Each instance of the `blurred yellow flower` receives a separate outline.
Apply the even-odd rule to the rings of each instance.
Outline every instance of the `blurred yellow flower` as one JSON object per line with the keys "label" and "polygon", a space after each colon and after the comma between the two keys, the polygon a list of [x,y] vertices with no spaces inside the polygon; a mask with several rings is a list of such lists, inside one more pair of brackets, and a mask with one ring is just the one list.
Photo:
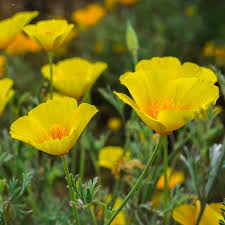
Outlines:
{"label": "blurred yellow flower", "polygon": [[[175,221],[182,225],[195,225],[200,211],[200,201],[199,203],[198,199],[194,205],[188,204],[184,204],[179,206],[173,210],[173,214],[172,215]],[[218,225],[221,218],[221,220],[223,219],[220,208],[224,208],[222,204],[220,203],[210,203],[212,204],[207,204],[200,221],[199,225]]]}
{"label": "blurred yellow flower", "polygon": [[27,36],[25,35],[21,32],[15,38],[9,45],[6,50],[6,52],[10,55],[24,54],[30,52],[35,52],[40,51],[41,48],[40,47],[37,43]]}
{"label": "blurred yellow flower", "polygon": [[189,6],[191,7],[187,7],[185,10],[185,15],[189,17],[191,17],[196,14],[196,10],[197,11],[195,6]]}
{"label": "blurred yellow flower", "polygon": [[144,123],[160,134],[170,134],[186,124],[188,120],[192,120],[199,114],[202,109],[206,110],[211,104],[215,104],[219,96],[219,88],[213,84],[217,81],[217,78],[213,71],[204,67],[200,67],[196,64],[187,62],[182,65],[178,59],[174,57],[154,57],[149,60],[141,60],[136,66],[136,72],[128,72],[121,76],[120,79],[121,83],[127,87],[134,100],[124,94],[115,92],[118,97],[133,108]]}
{"label": "blurred yellow flower", "polygon": [[203,53],[202,51],[203,56],[208,57],[210,57],[214,55],[214,53],[215,45],[213,41],[207,41],[205,44],[204,48],[203,49]]}
{"label": "blurred yellow flower", "polygon": [[104,0],[104,4],[106,9],[109,10],[113,10],[115,6],[118,1],[119,0]]}
{"label": "blurred yellow flower", "polygon": [[[59,91],[64,94],[74,98],[79,99],[85,95],[92,86],[101,73],[107,68],[107,64],[103,62],[92,63],[84,59],[75,57],[76,58],[72,58],[66,59],[57,63],[53,65],[53,86]],[[42,75],[48,79],[50,78],[49,64],[42,67]]]}
{"label": "blurred yellow flower", "polygon": [[19,32],[21,32],[24,26],[29,23],[32,19],[38,15],[38,11],[28,12],[30,11],[24,11],[26,12],[21,12],[17,13],[13,16],[7,19],[0,21],[0,31],[1,29],[0,36],[0,49],[4,49],[8,47],[8,46],[14,39]]}
{"label": "blurred yellow flower", "polygon": [[82,9],[79,9],[73,12],[71,18],[72,20],[78,24],[82,28],[86,28],[94,26],[105,16],[106,12],[106,11],[101,5],[97,4],[93,3],[95,4],[90,4],[86,7]]}
{"label": "blurred yellow flower", "polygon": [[46,20],[40,21],[36,24],[28,25],[24,27],[24,32],[32,39],[38,43],[41,47],[47,51],[53,51],[62,45],[68,36],[71,32],[74,26],[73,24],[68,24],[66,20],[54,19],[49,19],[51,20]]}
{"label": "blurred yellow flower", "polygon": [[217,45],[216,47],[215,45],[214,51],[214,55],[217,59],[222,60],[224,60],[225,58],[225,47],[222,45]]}
{"label": "blurred yellow flower", "polygon": [[11,125],[10,129],[10,133],[13,138],[20,140],[31,145],[40,150],[49,154],[56,155],[62,155],[68,153],[73,146],[76,142],[82,132],[96,112],[98,111],[95,106],[84,103],[80,104],[78,108],[77,101],[73,98],[65,97],[63,98],[57,98],[50,100],[46,103],[42,103],[29,112],[27,116],[23,116],[18,119]]}
{"label": "blurred yellow flower", "polygon": [[12,96],[13,96],[14,92],[11,88],[12,88],[13,84],[13,80],[12,80],[8,78],[4,78],[0,80],[0,116],[1,116],[6,105]]}
{"label": "blurred yellow flower", "polygon": [[[126,217],[124,212],[122,210],[116,217],[111,224],[114,225],[125,225],[126,223]],[[122,198],[121,197],[117,197],[113,206],[114,211],[115,210],[120,206],[122,202]]]}
{"label": "blurred yellow flower", "polygon": [[130,5],[136,4],[141,0],[118,0],[119,3],[125,5],[129,6]]}
{"label": "blurred yellow flower", "polygon": [[141,169],[142,169],[146,166],[142,165],[139,160],[135,159],[131,160],[130,157],[130,153],[128,150],[124,156],[124,149],[120,147],[116,146],[108,146],[103,148],[99,151],[98,164],[100,166],[110,169],[112,173],[115,177],[117,180],[120,176],[121,169],[122,170],[126,171],[130,171],[134,168],[132,167],[137,167]]}
{"label": "blurred yellow flower", "polygon": [[[174,171],[173,173],[171,168],[168,168],[167,171],[167,177],[168,185],[168,189],[171,189],[177,185],[175,184],[182,184],[184,181],[185,177],[183,173],[183,172]],[[162,175],[159,179],[157,183],[156,188],[159,190],[164,190],[164,175]]]}
{"label": "blurred yellow flower", "polygon": [[122,125],[122,120],[118,117],[111,117],[107,122],[107,126],[110,130],[115,131],[117,131],[121,129]]}
{"label": "blurred yellow flower", "polygon": [[120,44],[114,44],[112,47],[113,52],[117,54],[122,54],[125,50],[125,46],[124,46]]}
{"label": "blurred yellow flower", "polygon": [[0,56],[0,78],[2,78],[4,76],[6,64],[6,60],[5,56],[1,55]]}

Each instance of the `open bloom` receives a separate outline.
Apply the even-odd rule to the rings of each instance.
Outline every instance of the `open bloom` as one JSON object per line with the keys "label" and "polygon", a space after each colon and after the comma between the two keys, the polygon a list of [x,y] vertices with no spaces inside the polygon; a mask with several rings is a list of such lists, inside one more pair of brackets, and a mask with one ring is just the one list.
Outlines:
{"label": "open bloom", "polygon": [[17,13],[13,16],[7,19],[0,21],[0,31],[1,29],[0,36],[0,49],[4,49],[8,47],[8,46],[14,39],[18,33],[22,31],[23,27],[27,24],[35,17],[38,15],[38,12],[36,11],[31,12],[27,11],[23,12],[21,12]]}
{"label": "open bloom", "polygon": [[35,41],[44,49],[47,51],[53,51],[62,45],[63,43],[71,32],[74,26],[73,24],[68,24],[66,20],[58,19],[52,19],[48,20],[45,20],[41,21],[36,24],[28,25],[24,27],[24,32],[28,35]]}
{"label": "open bloom", "polygon": [[207,68],[198,66],[197,64],[187,62],[182,65],[178,59],[174,57],[153,57],[152,59],[140,61],[136,66],[136,72],[128,72],[121,76],[120,79],[121,83],[127,87],[134,100],[122,93],[116,93],[118,97],[133,108],[141,119],[150,127],[160,134],[169,134],[174,130],[178,129],[187,123],[188,120],[192,120],[203,110],[207,110],[210,105],[215,103],[219,96],[219,88],[215,84],[217,78],[213,71]]}
{"label": "open bloom", "polygon": [[11,88],[13,85],[13,80],[12,80],[8,78],[4,78],[0,80],[0,114],[1,116],[6,105],[12,96],[13,96],[14,92]]}
{"label": "open bloom", "polygon": [[42,103],[29,112],[27,116],[23,116],[18,119],[11,125],[10,129],[10,133],[13,138],[17,139],[29,144],[42,151],[54,155],[62,155],[68,153],[73,146],[76,142],[83,130],[87,125],[90,120],[94,115],[97,111],[96,107],[92,105],[84,103],[79,105],[78,108],[77,101],[73,98],[66,97],[64,98],[58,98],[51,100],[46,103]]}
{"label": "open bloom", "polygon": [[4,75],[6,63],[6,59],[5,56],[1,55],[0,56],[0,77],[1,79]]}
{"label": "open bloom", "polygon": [[94,26],[105,16],[106,12],[106,11],[101,5],[97,4],[89,4],[86,8],[80,9],[77,10],[73,12],[71,17],[73,21],[80,25],[81,28],[85,28]]}
{"label": "open bloom", "polygon": [[[176,221],[182,225],[195,225],[200,211],[200,201],[199,203],[198,199],[194,205],[189,204],[185,204],[178,206],[180,207],[175,208],[172,215],[175,221]],[[221,213],[221,209],[224,206],[220,203],[210,203],[212,204],[207,204],[204,211],[200,221],[199,225],[218,225],[220,220],[224,219],[223,218]]]}
{"label": "open bloom", "polygon": [[29,37],[23,34],[25,33],[21,32],[15,38],[9,45],[6,50],[7,53],[11,55],[24,54],[30,52],[35,52],[40,51],[41,48],[40,47],[36,42]]}
{"label": "open bloom", "polygon": [[[57,64],[53,65],[53,85],[57,90],[66,95],[74,98],[79,99],[84,96],[94,83],[103,71],[107,68],[107,64],[102,62],[91,63],[87,60],[75,57],[75,58],[66,59],[57,63]],[[42,72],[44,76],[48,79],[50,79],[49,65],[42,66]]]}

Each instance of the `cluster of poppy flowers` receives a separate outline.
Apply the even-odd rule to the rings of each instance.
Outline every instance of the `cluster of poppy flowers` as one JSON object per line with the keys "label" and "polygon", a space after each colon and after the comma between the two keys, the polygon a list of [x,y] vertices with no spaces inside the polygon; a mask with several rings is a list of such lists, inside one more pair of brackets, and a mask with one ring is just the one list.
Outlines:
{"label": "cluster of poppy flowers", "polygon": [[[182,64],[176,57],[154,57],[151,59],[145,60],[141,60],[136,66],[135,72],[128,72],[120,77],[120,82],[127,87],[133,99],[122,93],[114,92],[121,100],[132,107],[144,123],[161,135],[167,135],[180,128],[199,115],[202,111],[206,111],[210,106],[215,104],[219,96],[219,89],[215,84],[218,78],[212,70],[189,62]],[[98,112],[96,107],[87,103],[83,103],[78,106],[77,101],[81,99],[90,89],[96,80],[103,72],[107,68],[107,64],[103,62],[92,63],[80,58],[69,58],[52,65],[44,65],[41,70],[45,78],[50,79],[51,73],[50,67],[52,66],[53,81],[53,85],[60,93],[45,103],[42,103],[30,111],[27,116],[22,116],[13,123],[10,128],[10,133],[13,138],[17,139],[29,144],[42,151],[54,155],[62,155],[67,154],[76,142],[80,135],[94,115]],[[63,45],[72,31],[74,26],[65,20],[44,20],[32,25],[26,25],[39,13],[35,12],[21,12],[8,19],[0,22],[0,28],[6,31],[0,33],[0,49],[7,49],[14,40],[17,35],[23,30],[35,44],[39,48],[43,49],[48,52],[53,52],[62,45]],[[12,89],[13,81],[7,77],[0,80],[0,115],[3,111],[5,106],[14,93]],[[113,166],[122,156],[122,150],[118,147],[114,158],[111,159],[111,164],[104,159],[104,154],[111,149],[104,149],[100,154],[99,164],[112,170],[115,176],[118,177],[118,171],[114,170]],[[127,166],[137,166],[141,168],[143,165],[139,162],[132,162],[127,155],[123,160],[123,168]],[[179,216],[179,212],[184,208],[179,208],[174,213],[174,217],[178,222],[182,222]],[[191,206],[192,210],[198,211],[198,201],[195,206]],[[182,206],[188,208],[190,206]]]}

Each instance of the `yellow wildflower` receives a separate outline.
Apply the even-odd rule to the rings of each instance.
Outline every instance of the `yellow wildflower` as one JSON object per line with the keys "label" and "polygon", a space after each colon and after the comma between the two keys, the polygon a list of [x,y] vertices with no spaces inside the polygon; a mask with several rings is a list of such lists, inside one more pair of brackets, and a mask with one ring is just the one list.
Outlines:
{"label": "yellow wildflower", "polygon": [[195,6],[191,6],[185,9],[185,14],[186,16],[191,17],[196,14],[196,7]]}
{"label": "yellow wildflower", "polygon": [[87,125],[90,120],[94,115],[97,111],[95,106],[84,103],[80,104],[78,108],[77,101],[73,98],[65,97],[63,98],[58,98],[51,100],[46,103],[42,103],[29,112],[27,116],[23,116],[18,119],[11,125],[10,129],[10,133],[13,138],[20,140],[31,145],[40,150],[49,154],[56,155],[62,155],[68,153],[73,146],[76,142],[83,130]]}
{"label": "yellow wildflower", "polygon": [[[111,224],[114,225],[125,225],[126,223],[126,219],[125,214],[122,210],[113,221]],[[122,202],[122,198],[121,197],[117,197],[114,204],[113,209],[115,210],[120,206]]]}
{"label": "yellow wildflower", "polygon": [[94,26],[105,16],[106,12],[106,11],[101,5],[97,4],[93,3],[95,4],[90,4],[86,7],[82,9],[79,9],[73,12],[71,18],[72,20],[78,24],[82,28],[86,28]]}
{"label": "yellow wildflower", "polygon": [[120,118],[118,117],[112,117],[108,120],[107,124],[108,128],[113,131],[117,131],[121,129],[122,125],[122,122]]}
{"label": "yellow wildflower", "polygon": [[188,120],[193,120],[203,108],[205,111],[211,104],[215,104],[219,96],[219,88],[213,84],[217,81],[217,78],[213,71],[204,67],[200,67],[196,64],[187,62],[182,65],[178,59],[174,57],[154,57],[149,60],[141,60],[136,66],[136,72],[128,72],[121,76],[120,79],[121,83],[127,87],[134,100],[122,93],[116,93],[118,97],[133,108],[141,119],[150,127],[160,134],[171,134],[173,130],[176,130],[185,125]]}
{"label": "yellow wildflower", "polygon": [[[182,184],[183,183],[185,178],[183,173],[178,171],[176,171],[172,172],[172,169],[170,167],[167,169],[167,173],[168,189],[170,190],[178,184]],[[164,184],[164,175],[162,175],[159,179],[156,185],[156,189],[157,189],[154,193],[151,200],[151,208],[155,208],[158,207],[163,196]]]}
{"label": "yellow wildflower", "polygon": [[[171,189],[177,185],[175,184],[182,184],[184,182],[184,178],[185,178],[183,173],[181,172],[174,171],[173,173],[171,168],[168,168],[167,171],[167,177],[168,185],[168,189]],[[164,188],[164,175],[162,175],[159,179],[157,183],[156,188],[159,190],[163,190]]]}
{"label": "yellow wildflower", "polygon": [[119,3],[124,5],[128,5],[127,6],[136,4],[140,1],[138,0],[118,0]]}
{"label": "yellow wildflower", "polygon": [[35,52],[40,51],[40,47],[37,43],[27,36],[25,35],[21,32],[16,37],[9,45],[6,50],[8,54],[13,55],[20,54],[24,54],[28,52]]}
{"label": "yellow wildflower", "polygon": [[1,79],[4,75],[6,63],[6,58],[4,56],[0,55],[0,77]]}
{"label": "yellow wildflower", "polygon": [[215,106],[215,109],[214,107],[213,111],[215,114],[216,115],[220,114],[223,110],[224,109],[220,106]]}
{"label": "yellow wildflower", "polygon": [[6,105],[12,96],[13,96],[14,92],[11,88],[13,85],[13,80],[12,80],[8,78],[4,78],[0,80],[0,116],[1,116]]}
{"label": "yellow wildflower", "polygon": [[132,160],[130,160],[130,153],[131,152],[127,151],[124,157],[124,152],[123,148],[116,146],[108,146],[103,148],[102,148],[99,153],[98,165],[109,169],[113,172],[112,173],[115,177],[117,180],[120,176],[121,169],[122,170],[127,171],[129,171],[133,169],[133,167],[137,167],[141,169],[142,169],[145,167],[144,165],[140,163],[140,161],[136,159]]}
{"label": "yellow wildflower", "polygon": [[[175,221],[176,221],[182,225],[195,225],[200,211],[200,201],[199,203],[198,199],[194,205],[189,204],[185,204],[178,206],[180,207],[175,208],[172,215]],[[221,220],[223,219],[220,208],[223,208],[223,205],[220,203],[210,203],[212,204],[207,204],[200,221],[199,225],[218,225],[221,218]]]}
{"label": "yellow wildflower", "polygon": [[39,14],[38,13],[37,11],[30,12],[26,11],[25,12],[21,12],[17,13],[13,16],[7,19],[0,21],[0,31],[1,29],[0,36],[0,49],[4,49],[8,47],[8,46],[14,39],[18,33],[22,31],[23,27],[27,24],[35,17]]}
{"label": "yellow wildflower", "polygon": [[47,51],[53,51],[59,47],[63,44],[65,40],[71,32],[73,28],[73,24],[68,24],[66,20],[62,20],[58,19],[59,20],[53,19],[49,19],[51,20],[45,20],[41,21],[36,24],[28,25],[24,28],[24,32],[28,35],[37,43],[44,49]]}
{"label": "yellow wildflower", "polygon": [[[91,63],[84,59],[75,57],[75,58],[66,59],[57,63],[53,65],[53,86],[59,91],[64,94],[74,98],[79,99],[86,94],[103,71],[107,68],[107,64],[102,62]],[[42,69],[43,76],[49,79],[50,78],[49,65],[44,65]]]}

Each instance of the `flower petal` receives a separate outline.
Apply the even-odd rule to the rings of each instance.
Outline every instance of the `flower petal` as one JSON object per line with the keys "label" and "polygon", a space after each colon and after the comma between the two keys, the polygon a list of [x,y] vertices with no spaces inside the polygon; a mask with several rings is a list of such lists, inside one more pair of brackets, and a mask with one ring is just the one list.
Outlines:
{"label": "flower petal", "polygon": [[145,113],[141,111],[138,107],[135,102],[126,95],[121,93],[114,92],[122,101],[129,105],[135,110],[138,115],[143,121],[143,122],[154,130],[162,134],[163,134],[167,133],[167,129],[158,121],[154,119]]}
{"label": "flower petal", "polygon": [[184,204],[174,209],[172,214],[173,218],[176,222],[178,222],[183,225],[195,225],[196,220],[195,222],[196,207],[192,205],[188,204]]}

